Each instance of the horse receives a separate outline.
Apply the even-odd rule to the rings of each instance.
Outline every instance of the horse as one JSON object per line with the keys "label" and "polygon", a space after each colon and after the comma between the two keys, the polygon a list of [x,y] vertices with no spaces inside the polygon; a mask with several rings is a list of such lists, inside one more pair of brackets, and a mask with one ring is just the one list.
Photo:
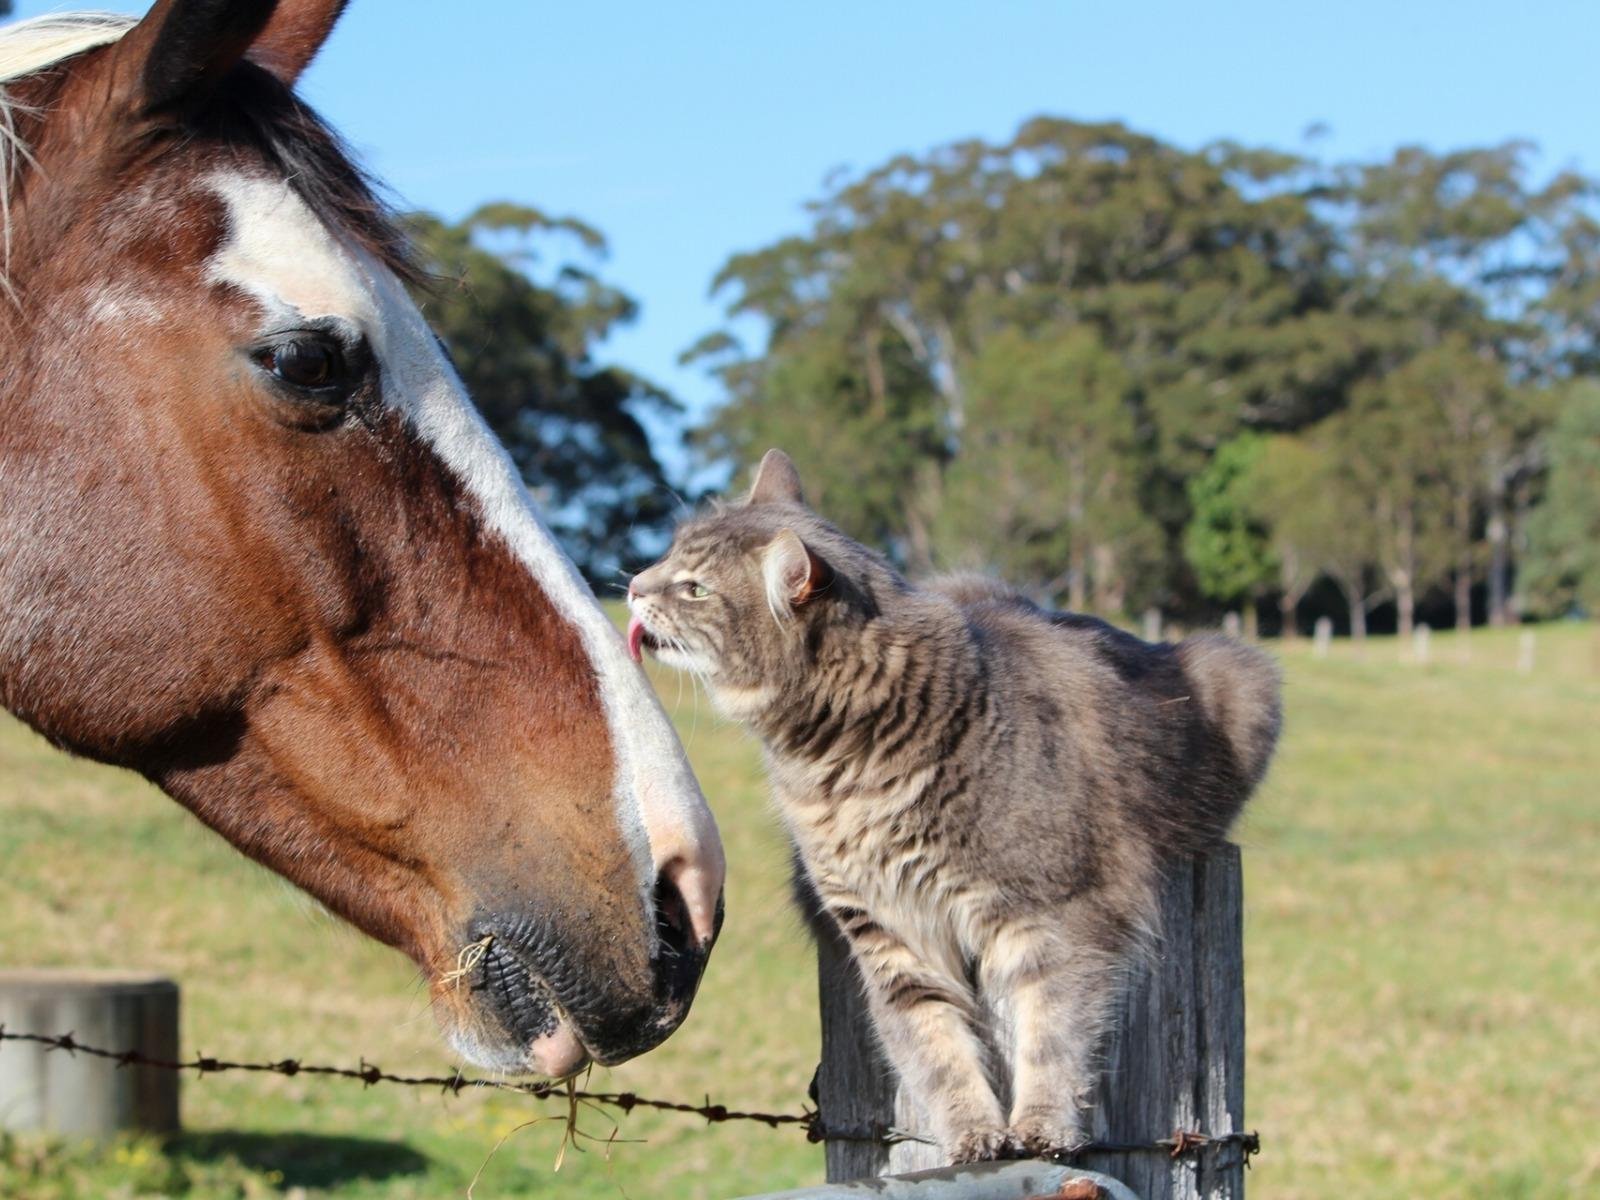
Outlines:
{"label": "horse", "polygon": [[684,1020],[721,922],[724,859],[715,824],[666,715],[612,623],[538,517],[522,479],[475,409],[405,285],[413,273],[399,226],[337,137],[292,89],[338,19],[344,0],[158,0],[142,19],[92,14],[36,18],[0,32],[0,703],[59,748],[141,773],[243,852],[419,965],[446,1036],[466,1061],[495,1070],[566,1077],[591,1061],[612,1065],[654,1047]]}

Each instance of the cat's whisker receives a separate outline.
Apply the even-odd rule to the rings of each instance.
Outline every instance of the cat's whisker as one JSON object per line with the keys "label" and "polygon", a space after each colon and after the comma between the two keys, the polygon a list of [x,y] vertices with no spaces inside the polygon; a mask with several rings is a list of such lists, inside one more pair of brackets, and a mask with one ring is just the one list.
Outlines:
{"label": "cat's whisker", "polygon": [[703,682],[698,671],[691,673],[692,685],[692,694],[694,698],[694,706],[690,737],[692,742],[697,734],[701,710],[701,683]]}
{"label": "cat's whisker", "polygon": [[681,692],[683,677],[688,676],[691,683],[692,695],[695,702],[690,734],[691,743],[697,733],[700,710],[700,685],[704,684],[708,698],[711,690],[711,681],[707,671],[681,638],[667,636],[664,641],[680,658],[684,665],[679,674],[679,699],[681,703]]}

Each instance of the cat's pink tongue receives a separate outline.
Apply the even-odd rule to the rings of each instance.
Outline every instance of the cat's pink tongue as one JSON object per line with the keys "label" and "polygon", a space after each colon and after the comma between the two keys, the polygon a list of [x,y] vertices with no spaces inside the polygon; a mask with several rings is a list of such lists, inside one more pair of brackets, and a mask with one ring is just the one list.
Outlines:
{"label": "cat's pink tongue", "polygon": [[645,634],[645,629],[640,620],[635,616],[631,616],[627,630],[627,642],[630,655],[636,663],[642,663],[642,647]]}

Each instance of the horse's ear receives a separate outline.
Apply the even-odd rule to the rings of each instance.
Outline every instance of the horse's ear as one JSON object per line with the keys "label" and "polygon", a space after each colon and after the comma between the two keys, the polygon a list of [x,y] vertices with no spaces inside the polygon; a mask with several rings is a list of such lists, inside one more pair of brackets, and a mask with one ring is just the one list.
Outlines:
{"label": "horse's ear", "polygon": [[116,44],[112,61],[114,94],[125,97],[138,117],[169,114],[200,106],[223,78],[242,59],[273,16],[278,0],[158,0],[145,17]]}
{"label": "horse's ear", "polygon": [[782,450],[773,448],[766,453],[757,470],[756,476],[747,500],[748,504],[781,503],[805,504],[805,500],[799,474],[792,460]]}
{"label": "horse's ear", "polygon": [[249,50],[248,57],[288,85],[293,84],[318,52],[346,7],[349,0],[279,0],[276,10],[264,30]]}

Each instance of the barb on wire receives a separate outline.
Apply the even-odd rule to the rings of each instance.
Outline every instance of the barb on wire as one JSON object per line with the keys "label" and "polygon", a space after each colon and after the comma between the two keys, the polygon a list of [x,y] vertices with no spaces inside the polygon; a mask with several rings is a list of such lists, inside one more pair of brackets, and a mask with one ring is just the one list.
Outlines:
{"label": "barb on wire", "polygon": [[[536,1099],[569,1098],[566,1084],[558,1082],[522,1082],[466,1076],[458,1072],[446,1076],[432,1075],[413,1076],[390,1073],[362,1058],[356,1068],[305,1063],[292,1057],[272,1062],[239,1062],[202,1055],[186,1060],[161,1059],[135,1050],[112,1051],[78,1042],[73,1034],[53,1035],[11,1031],[0,1025],[0,1040],[41,1044],[49,1051],[62,1051],[115,1061],[119,1068],[131,1066],[180,1072],[193,1070],[199,1075],[244,1072],[293,1076],[313,1075],[357,1080],[370,1087],[381,1083],[415,1087],[435,1087],[453,1094],[475,1089],[513,1092],[528,1095]],[[701,1117],[710,1123],[738,1120],[755,1121],[774,1128],[784,1125],[813,1126],[817,1115],[809,1108],[797,1114],[739,1111],[708,1101],[699,1105],[643,1097],[631,1092],[593,1092],[574,1089],[571,1096],[628,1112],[638,1108],[681,1113]]]}
{"label": "barb on wire", "polygon": [[[881,1124],[862,1127],[828,1126],[817,1109],[804,1106],[798,1114],[746,1111],[712,1103],[708,1095],[700,1105],[645,1097],[633,1092],[597,1092],[578,1089],[565,1082],[522,1082],[466,1076],[457,1071],[449,1075],[405,1075],[388,1072],[360,1057],[356,1068],[307,1063],[291,1058],[265,1062],[240,1062],[202,1055],[186,1060],[156,1058],[136,1050],[112,1051],[79,1042],[73,1033],[54,1035],[11,1031],[0,1024],[0,1045],[8,1041],[39,1044],[49,1052],[60,1051],[114,1061],[119,1069],[133,1067],[177,1072],[194,1071],[199,1076],[237,1072],[295,1076],[306,1075],[356,1080],[369,1087],[379,1084],[436,1088],[454,1095],[473,1089],[520,1093],[540,1100],[559,1099],[569,1104],[587,1102],[613,1108],[625,1115],[638,1108],[700,1117],[710,1124],[737,1121],[755,1122],[774,1129],[785,1126],[802,1126],[809,1142],[864,1141],[891,1145],[908,1141],[928,1143],[932,1140],[917,1133]],[[1091,1153],[1162,1153],[1174,1159],[1237,1146],[1247,1167],[1260,1148],[1259,1136],[1254,1131],[1209,1135],[1198,1131],[1178,1130],[1170,1137],[1143,1143],[1093,1142],[1046,1152],[1042,1157],[1072,1165]]]}

